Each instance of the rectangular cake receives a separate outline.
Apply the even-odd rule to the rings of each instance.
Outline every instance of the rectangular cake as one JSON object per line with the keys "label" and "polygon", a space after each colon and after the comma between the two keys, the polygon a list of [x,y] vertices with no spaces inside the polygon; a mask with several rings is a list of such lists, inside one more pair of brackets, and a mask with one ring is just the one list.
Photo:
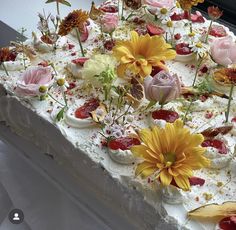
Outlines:
{"label": "rectangular cake", "polygon": [[[215,21],[223,14],[217,7],[208,7],[209,21],[198,12],[191,13],[192,7],[204,1],[170,0],[132,0],[110,0],[97,7],[93,2],[90,11],[74,10],[64,18],[57,14],[39,14],[38,31],[32,32],[32,38],[24,42],[12,42],[12,46],[0,48],[0,120],[15,133],[37,147],[41,153],[48,156],[58,164],[62,171],[69,174],[89,197],[83,202],[90,208],[100,205],[99,209],[94,207],[94,211],[103,219],[109,222],[112,229],[189,229],[193,230],[216,229],[236,229],[236,163],[235,159],[236,121],[235,85],[236,81],[236,50],[235,35],[226,27]],[[60,4],[71,5],[67,1],[55,1],[59,8]],[[112,215],[116,216],[114,223],[110,221]],[[101,207],[106,209],[103,214]]]}

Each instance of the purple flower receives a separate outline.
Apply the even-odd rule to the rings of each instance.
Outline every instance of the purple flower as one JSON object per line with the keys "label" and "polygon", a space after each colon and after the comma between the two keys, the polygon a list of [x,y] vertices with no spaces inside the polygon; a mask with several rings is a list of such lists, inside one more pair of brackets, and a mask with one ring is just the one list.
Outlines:
{"label": "purple flower", "polygon": [[179,97],[181,90],[181,84],[179,79],[177,75],[171,75],[165,71],[161,71],[153,77],[149,76],[145,78],[144,83],[145,94],[146,98],[150,101],[158,101],[160,105],[161,104],[164,104]]}

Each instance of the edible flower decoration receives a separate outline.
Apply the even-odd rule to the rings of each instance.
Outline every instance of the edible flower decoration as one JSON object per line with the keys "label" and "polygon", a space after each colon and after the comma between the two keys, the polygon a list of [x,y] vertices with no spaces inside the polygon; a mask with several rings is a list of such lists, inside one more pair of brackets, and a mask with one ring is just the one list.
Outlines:
{"label": "edible flower decoration", "polygon": [[3,68],[7,76],[9,76],[9,74],[7,70],[5,64],[4,66],[4,62],[9,61],[14,61],[16,57],[16,53],[12,51],[7,47],[2,47],[4,48],[0,48],[0,64]]}
{"label": "edible flower decoration", "polygon": [[230,87],[228,103],[226,113],[225,111],[226,122],[228,122],[229,118],[230,108],[231,102],[233,99],[233,95],[234,87],[236,84],[236,68],[223,68],[214,72],[213,76],[214,80],[215,80],[219,83],[221,83],[227,85],[227,84],[231,86]]}
{"label": "edible flower decoration", "polygon": [[144,0],[144,3],[148,5],[153,7],[164,8],[170,8],[174,7],[175,3],[174,2],[176,1],[172,0]]}
{"label": "edible flower decoration", "polygon": [[211,56],[216,63],[222,65],[226,67],[229,65],[234,64],[236,64],[236,45],[231,36],[227,36],[222,38],[213,40],[212,44],[211,45]]}
{"label": "edible flower decoration", "polygon": [[200,134],[191,134],[189,129],[183,127],[183,122],[180,120],[176,120],[173,124],[169,123],[166,124],[165,128],[160,128],[155,126],[151,129],[144,129],[139,132],[139,134],[142,144],[131,147],[131,150],[134,155],[143,159],[144,161],[137,166],[135,173],[137,176],[141,174],[144,178],[148,177],[152,175],[156,179],[160,180],[160,183],[166,186],[170,185],[172,181],[176,183],[179,188],[186,191],[190,190],[190,185],[189,178],[193,176],[193,171],[209,166],[209,160],[203,155],[205,151],[203,147],[200,146],[204,139],[204,137]]}
{"label": "edible flower decoration", "polygon": [[147,99],[151,102],[153,101],[156,102],[158,101],[161,106],[170,101],[175,99],[180,96],[181,88],[181,83],[177,75],[172,75],[167,72],[163,71],[162,71],[158,73],[153,77],[149,76],[145,78],[144,83],[145,95]]}
{"label": "edible flower decoration", "polygon": [[138,10],[142,5],[142,0],[123,0],[126,7],[127,6],[129,8],[133,9],[134,10]]}
{"label": "edible flower decoration", "polygon": [[120,63],[117,69],[118,75],[120,77],[125,77],[128,70],[135,75],[139,74],[143,78],[150,75],[152,71],[152,67],[157,66],[161,67],[166,70],[166,68],[162,61],[174,59],[176,55],[175,51],[171,49],[171,44],[166,43],[164,38],[160,36],[151,36],[148,34],[139,36],[137,32],[133,31],[131,33],[131,39],[126,41],[117,41],[116,45],[113,49],[113,54]]}
{"label": "edible flower decoration", "polygon": [[206,35],[205,42],[209,41],[208,40],[208,37],[210,32],[212,28],[212,24],[214,20],[215,21],[220,18],[223,14],[223,10],[222,12],[218,7],[210,6],[212,7],[208,7],[208,16],[210,17],[211,21]]}
{"label": "edible flower decoration", "polygon": [[17,86],[15,90],[15,93],[20,96],[31,96],[29,97],[35,96],[39,96],[42,94],[40,93],[45,93],[49,87],[53,84],[52,76],[51,67],[43,67],[40,66],[36,67],[31,67],[26,70],[22,75],[20,80],[17,82]]}
{"label": "edible flower decoration", "polygon": [[194,6],[196,6],[200,3],[202,3],[205,1],[203,0],[178,0],[179,3],[181,8],[184,10],[188,10],[186,11],[192,10],[190,9]]}
{"label": "edible flower decoration", "polygon": [[102,32],[107,33],[111,36],[112,39],[112,33],[114,32],[118,25],[119,20],[118,16],[114,14],[106,13],[106,14],[102,16],[101,21],[101,28]]}
{"label": "edible flower decoration", "polygon": [[85,56],[84,53],[82,45],[80,35],[81,37],[80,33],[84,31],[84,27],[89,17],[88,12],[80,10],[74,10],[65,17],[62,21],[59,27],[59,31],[58,34],[62,36],[64,36],[68,34],[74,29],[75,29],[78,41],[79,41],[80,48],[81,50],[82,56]]}

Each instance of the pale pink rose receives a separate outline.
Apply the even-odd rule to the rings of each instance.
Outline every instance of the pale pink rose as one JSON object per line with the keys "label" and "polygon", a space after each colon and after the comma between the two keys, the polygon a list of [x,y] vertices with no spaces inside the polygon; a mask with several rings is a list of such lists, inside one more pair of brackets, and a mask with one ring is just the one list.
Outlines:
{"label": "pale pink rose", "polygon": [[175,3],[175,1],[173,0],[144,0],[144,4],[146,4],[152,7],[165,8],[170,8],[174,7]]}
{"label": "pale pink rose", "polygon": [[214,61],[219,64],[227,67],[228,65],[232,64],[236,64],[236,44],[231,36],[227,36],[222,38],[214,39],[211,45],[211,55]]}
{"label": "pale pink rose", "polygon": [[158,73],[153,77],[149,76],[145,78],[144,83],[145,94],[146,98],[150,101],[157,101],[161,104],[164,104],[179,97],[180,96],[181,88],[181,84],[179,79],[177,75],[172,75],[166,72],[166,71],[162,71]]}
{"label": "pale pink rose", "polygon": [[116,28],[117,28],[119,20],[118,16],[114,14],[107,13],[102,17],[101,22],[102,30],[103,32],[111,34]]}
{"label": "pale pink rose", "polygon": [[40,86],[44,86],[48,87],[53,84],[52,76],[51,67],[45,67],[39,66],[37,67],[31,67],[26,70],[20,77],[21,79],[17,82],[17,86],[15,90],[15,93],[20,96],[36,96],[40,94],[39,92],[39,88]]}

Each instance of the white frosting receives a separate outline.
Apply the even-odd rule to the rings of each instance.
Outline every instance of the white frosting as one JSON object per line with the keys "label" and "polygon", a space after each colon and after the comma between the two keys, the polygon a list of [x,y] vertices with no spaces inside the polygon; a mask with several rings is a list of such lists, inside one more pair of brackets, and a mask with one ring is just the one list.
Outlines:
{"label": "white frosting", "polygon": [[119,149],[117,150],[113,150],[109,148],[108,150],[109,154],[112,159],[113,160],[118,163],[123,164],[131,164],[135,162],[136,161],[135,158],[130,150],[123,150]]}
{"label": "white frosting", "polygon": [[176,61],[181,62],[185,62],[183,63],[188,62],[189,62],[195,59],[195,54],[193,53],[185,55],[183,55],[177,54],[175,60]]}
{"label": "white frosting", "polygon": [[85,128],[90,127],[96,125],[96,124],[90,117],[85,119],[82,119],[75,117],[75,113],[76,109],[80,107],[81,105],[81,103],[78,107],[77,105],[71,107],[67,110],[65,118],[65,122],[70,126],[76,128]]}
{"label": "white frosting", "polygon": [[76,64],[72,62],[70,63],[68,63],[67,67],[66,65],[66,69],[74,76],[72,77],[78,78],[82,78],[81,73],[81,72],[82,67],[78,64]]}

